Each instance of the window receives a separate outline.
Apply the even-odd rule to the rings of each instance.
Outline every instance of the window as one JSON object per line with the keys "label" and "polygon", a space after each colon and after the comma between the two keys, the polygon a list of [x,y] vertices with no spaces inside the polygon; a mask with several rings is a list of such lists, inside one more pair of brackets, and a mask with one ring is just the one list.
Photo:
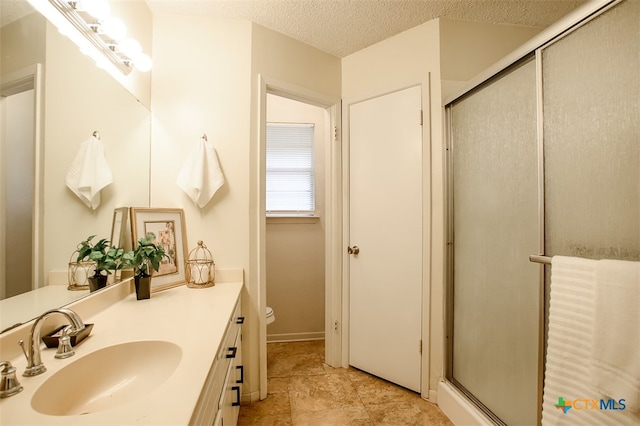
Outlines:
{"label": "window", "polygon": [[313,216],[315,212],[314,124],[267,123],[266,144],[267,148],[266,157],[266,211],[268,216]]}

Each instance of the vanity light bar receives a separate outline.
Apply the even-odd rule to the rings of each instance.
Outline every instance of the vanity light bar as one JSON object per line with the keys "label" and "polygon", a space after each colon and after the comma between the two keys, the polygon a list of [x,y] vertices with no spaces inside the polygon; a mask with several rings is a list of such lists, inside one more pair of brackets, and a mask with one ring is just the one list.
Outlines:
{"label": "vanity light bar", "polygon": [[[77,2],[70,2],[66,0],[48,0],[55,8],[59,12],[99,51],[125,75],[129,74],[133,68],[131,59],[117,50],[117,41],[103,39],[99,33],[91,27],[97,25],[89,15],[80,11],[75,8]],[[83,18],[85,14],[87,18]]]}

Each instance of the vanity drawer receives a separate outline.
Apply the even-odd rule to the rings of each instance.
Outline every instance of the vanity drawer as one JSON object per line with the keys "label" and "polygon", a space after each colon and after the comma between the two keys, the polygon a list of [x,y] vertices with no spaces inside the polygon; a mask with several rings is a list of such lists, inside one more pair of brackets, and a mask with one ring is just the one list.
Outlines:
{"label": "vanity drawer", "polygon": [[[242,322],[240,301],[238,300],[233,313],[230,318],[220,346],[213,362],[190,423],[196,425],[212,425],[222,421],[222,417],[226,418],[225,424],[236,424],[237,413],[232,421],[229,415],[223,416],[223,400],[226,399],[225,383],[229,381],[240,381],[243,371],[242,367],[236,368],[242,363],[241,356],[241,328]],[[241,389],[232,391],[238,393],[238,401],[241,394]]]}
{"label": "vanity drawer", "polygon": [[242,391],[242,387],[244,380],[244,372],[241,357],[241,333],[237,334],[236,347],[238,348],[237,355],[230,364],[226,376],[223,388],[223,392],[219,407],[219,412],[221,416],[221,425],[236,425],[239,413]]}
{"label": "vanity drawer", "polygon": [[221,365],[222,369],[226,371],[230,362],[238,356],[238,347],[236,341],[238,335],[243,321],[242,317],[240,316],[241,310],[240,302],[238,301],[230,320],[221,346],[216,357],[217,362]]}

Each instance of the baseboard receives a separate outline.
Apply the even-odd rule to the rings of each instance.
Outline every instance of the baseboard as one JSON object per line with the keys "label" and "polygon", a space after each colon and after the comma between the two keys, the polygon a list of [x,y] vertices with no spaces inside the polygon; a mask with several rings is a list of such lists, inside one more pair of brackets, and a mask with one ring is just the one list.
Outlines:
{"label": "baseboard", "polygon": [[244,393],[241,396],[241,403],[249,404],[255,402],[259,401],[259,393],[257,390],[256,392]]}
{"label": "baseboard", "polygon": [[288,342],[302,341],[317,340],[325,340],[325,332],[307,332],[305,333],[293,333],[271,334],[267,334],[267,343]]}
{"label": "baseboard", "polygon": [[458,426],[462,425],[467,426],[492,426],[493,424],[488,418],[448,382],[440,382],[438,386],[438,394],[437,398],[439,407],[446,416],[451,420],[453,424]]}

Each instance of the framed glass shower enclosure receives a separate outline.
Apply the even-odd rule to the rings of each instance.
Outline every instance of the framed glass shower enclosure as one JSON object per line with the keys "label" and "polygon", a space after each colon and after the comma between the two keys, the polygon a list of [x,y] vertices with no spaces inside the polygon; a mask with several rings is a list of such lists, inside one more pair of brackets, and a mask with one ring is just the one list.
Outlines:
{"label": "framed glass shower enclosure", "polygon": [[486,80],[446,104],[448,179],[447,379],[496,424],[520,425],[540,424],[544,373],[545,331],[550,268],[529,260],[548,262],[551,256],[558,255],[600,259],[640,260],[640,61],[640,1],[601,2],[601,8],[562,32],[537,45]]}

